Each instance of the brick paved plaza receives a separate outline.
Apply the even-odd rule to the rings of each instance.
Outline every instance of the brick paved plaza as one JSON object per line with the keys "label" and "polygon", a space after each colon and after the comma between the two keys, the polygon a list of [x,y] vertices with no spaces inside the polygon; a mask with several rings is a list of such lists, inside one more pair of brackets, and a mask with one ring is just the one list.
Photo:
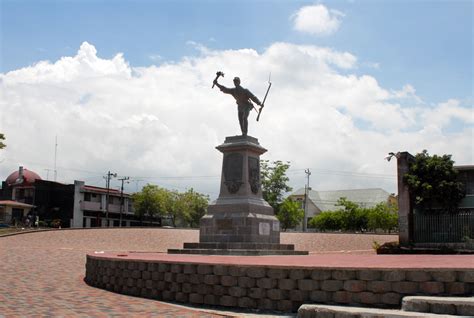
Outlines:
{"label": "brick paved plaza", "polygon": [[[227,312],[211,309],[188,308],[153,300],[126,296],[91,287],[84,283],[86,253],[97,251],[140,251],[165,252],[169,248],[180,248],[184,242],[198,242],[198,230],[160,229],[88,229],[86,230],[66,230],[42,232],[0,237],[0,317],[34,316],[95,317],[121,316],[126,317],[215,317],[230,316]],[[330,253],[373,254],[371,247],[374,240],[380,243],[397,240],[397,236],[389,235],[310,234],[292,233],[282,233],[281,238],[282,243],[295,244],[296,249],[307,250],[311,253]],[[233,316],[242,316],[237,313]]]}

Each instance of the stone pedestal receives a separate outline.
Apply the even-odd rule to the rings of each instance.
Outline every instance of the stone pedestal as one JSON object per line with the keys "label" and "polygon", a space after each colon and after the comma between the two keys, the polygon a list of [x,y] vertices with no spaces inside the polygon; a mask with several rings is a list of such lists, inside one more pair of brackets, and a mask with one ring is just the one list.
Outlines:
{"label": "stone pedestal", "polygon": [[243,255],[299,254],[307,254],[307,252],[294,251],[294,246],[290,244],[280,244],[280,225],[278,220],[275,216],[272,207],[263,199],[260,180],[260,155],[268,151],[258,143],[256,138],[249,136],[226,137],[225,143],[216,147],[223,155],[223,160],[220,191],[218,199],[209,205],[207,214],[200,221],[200,243],[184,243],[184,249],[174,250],[168,250],[169,253],[204,254]]}

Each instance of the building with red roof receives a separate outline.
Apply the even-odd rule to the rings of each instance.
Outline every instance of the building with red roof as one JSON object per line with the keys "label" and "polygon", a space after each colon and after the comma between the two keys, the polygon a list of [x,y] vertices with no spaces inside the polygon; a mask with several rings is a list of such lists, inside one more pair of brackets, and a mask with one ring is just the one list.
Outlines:
{"label": "building with red roof", "polygon": [[[63,184],[55,181],[43,180],[37,173],[22,167],[11,173],[2,184],[0,191],[0,223],[22,223],[28,215],[38,216],[40,220],[48,224],[59,224],[64,228],[71,227],[75,228],[133,226],[141,226],[142,222],[134,213],[131,196],[116,189],[110,189],[87,185],[82,181],[74,181],[74,184]],[[147,226],[161,226],[161,219],[147,220]]]}

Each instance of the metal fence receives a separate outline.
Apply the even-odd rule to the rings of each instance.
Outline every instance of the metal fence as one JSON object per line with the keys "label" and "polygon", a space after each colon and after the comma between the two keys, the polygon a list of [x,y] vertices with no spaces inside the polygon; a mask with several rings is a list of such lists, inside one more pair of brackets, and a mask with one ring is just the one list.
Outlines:
{"label": "metal fence", "polygon": [[428,213],[418,212],[413,215],[414,230],[413,237],[415,243],[454,243],[461,242],[467,237],[474,238],[474,209],[459,209],[457,213],[439,213],[441,212]]}

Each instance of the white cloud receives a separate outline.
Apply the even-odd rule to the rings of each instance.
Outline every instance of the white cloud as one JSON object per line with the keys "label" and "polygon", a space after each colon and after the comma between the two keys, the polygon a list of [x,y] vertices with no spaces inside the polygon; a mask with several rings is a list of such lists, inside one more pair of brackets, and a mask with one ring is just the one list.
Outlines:
{"label": "white cloud", "polygon": [[[58,159],[59,181],[71,182],[75,179],[85,179],[87,183],[103,185],[102,175],[109,170],[144,181],[181,189],[191,187],[216,197],[218,190],[221,156],[214,148],[228,136],[240,133],[235,103],[231,97],[211,88],[216,71],[221,70],[227,73],[220,83],[231,86],[233,76],[240,76],[243,85],[262,99],[266,89],[268,76],[271,71],[273,85],[259,123],[255,122],[255,113],[250,116],[249,134],[257,137],[268,150],[263,159],[292,161],[292,170],[289,174],[293,187],[304,185],[304,168],[316,169],[312,176],[312,187],[319,189],[334,189],[378,186],[396,192],[395,178],[357,178],[345,175],[328,174],[323,171],[350,171],[365,174],[395,174],[395,167],[382,159],[388,152],[406,150],[415,153],[427,148],[431,153],[450,153],[457,162],[467,164],[473,162],[472,139],[472,109],[464,107],[454,99],[433,107],[418,103],[410,104],[416,91],[409,85],[398,91],[381,87],[376,78],[366,75],[346,74],[356,67],[357,58],[349,53],[314,46],[276,43],[260,53],[252,49],[216,51],[203,47],[198,57],[187,57],[175,63],[163,63],[158,66],[133,68],[119,53],[112,59],[99,58],[93,45],[84,42],[75,56],[64,57],[55,62],[42,61],[34,65],[0,75],[0,131],[6,134],[8,147],[0,152],[0,176],[6,177],[21,162],[44,177],[46,169],[51,169],[54,155],[54,136],[59,138]],[[454,118],[465,126],[453,134],[444,132]],[[216,65],[226,67],[216,70]]]}
{"label": "white cloud", "polygon": [[301,8],[292,16],[294,24],[294,29],[301,32],[309,33],[315,35],[328,35],[333,33],[338,30],[339,27],[344,14],[336,10],[330,10],[325,6],[321,4],[306,6]]}

